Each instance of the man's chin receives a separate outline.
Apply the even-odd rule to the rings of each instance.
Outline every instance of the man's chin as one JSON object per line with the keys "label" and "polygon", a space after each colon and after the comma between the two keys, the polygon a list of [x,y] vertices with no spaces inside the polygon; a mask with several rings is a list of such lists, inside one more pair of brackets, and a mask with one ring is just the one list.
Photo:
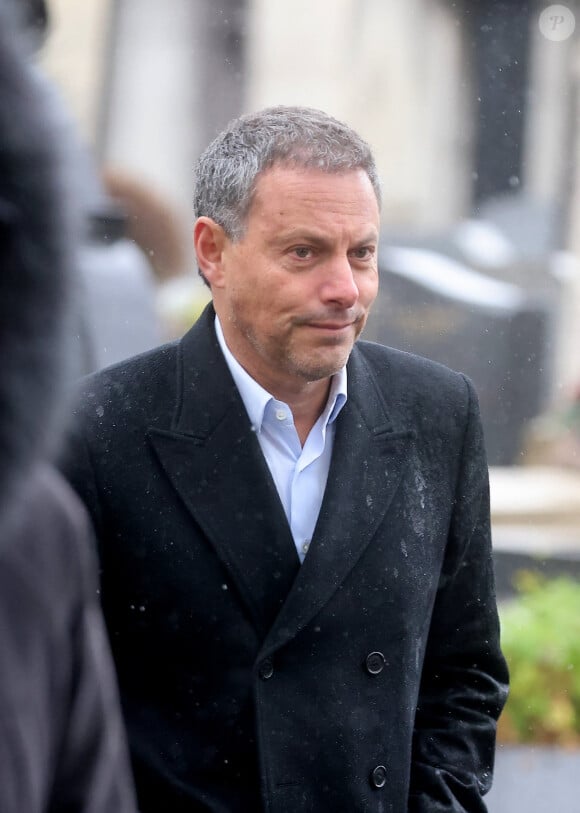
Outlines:
{"label": "man's chin", "polygon": [[310,359],[295,367],[299,371],[301,376],[305,381],[314,382],[329,378],[341,370],[347,363],[351,351],[347,353],[336,354],[333,359],[326,358],[318,360],[314,359]]}

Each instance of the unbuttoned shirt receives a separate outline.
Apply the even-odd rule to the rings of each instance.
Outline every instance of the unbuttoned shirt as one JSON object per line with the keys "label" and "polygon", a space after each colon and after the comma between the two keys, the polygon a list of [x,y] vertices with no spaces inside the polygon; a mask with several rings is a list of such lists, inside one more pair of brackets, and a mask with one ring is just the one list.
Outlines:
{"label": "unbuttoned shirt", "polygon": [[227,346],[220,323],[216,316],[215,325],[217,338],[229,369],[240,394],[275,484],[293,536],[300,562],[303,562],[311,542],[326,486],[334,440],[336,419],[347,399],[347,373],[345,367],[332,376],[328,400],[322,413],[312,428],[302,448],[294,423],[292,411],[287,404],[276,399],[251,377],[235,358]]}

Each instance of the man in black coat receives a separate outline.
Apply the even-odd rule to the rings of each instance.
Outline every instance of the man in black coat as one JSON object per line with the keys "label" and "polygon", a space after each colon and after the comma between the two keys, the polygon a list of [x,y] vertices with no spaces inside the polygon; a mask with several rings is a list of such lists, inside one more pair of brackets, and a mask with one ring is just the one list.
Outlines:
{"label": "man in black coat", "polygon": [[6,813],[133,813],[135,806],[113,669],[98,601],[93,544],[86,512],[66,482],[49,463],[62,429],[66,346],[66,309],[75,230],[70,211],[73,205],[63,184],[66,140],[47,104],[44,89],[22,61],[18,29],[4,1],[0,0],[0,811]]}
{"label": "man in black coat", "polygon": [[200,272],[211,288],[213,302],[184,338],[86,379],[65,469],[90,510],[100,543],[103,603],[119,677],[141,810],[192,813],[406,812],[485,811],[483,797],[491,782],[496,721],[506,696],[507,673],[500,649],[491,557],[487,471],[476,397],[466,378],[430,361],[357,340],[377,292],[380,189],[370,149],[354,131],[317,110],[277,107],[234,121],[208,148],[197,165],[195,244]]}

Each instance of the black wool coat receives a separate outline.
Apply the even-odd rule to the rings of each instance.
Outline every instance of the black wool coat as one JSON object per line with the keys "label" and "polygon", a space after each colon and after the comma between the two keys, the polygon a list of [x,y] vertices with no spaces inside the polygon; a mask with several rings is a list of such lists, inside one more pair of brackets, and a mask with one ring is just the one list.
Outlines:
{"label": "black wool coat", "polygon": [[348,364],[348,401],[339,416],[327,487],[309,551],[301,567],[285,516],[255,434],[216,341],[211,305],[183,339],[89,377],[84,383],[65,470],[91,511],[100,544],[103,604],[117,667],[142,812],[297,813],[332,811],[387,813],[484,812],[482,797],[491,782],[496,719],[505,700],[507,673],[500,651],[491,559],[487,471],[476,398],[469,380],[432,362],[374,344],[357,342]]}

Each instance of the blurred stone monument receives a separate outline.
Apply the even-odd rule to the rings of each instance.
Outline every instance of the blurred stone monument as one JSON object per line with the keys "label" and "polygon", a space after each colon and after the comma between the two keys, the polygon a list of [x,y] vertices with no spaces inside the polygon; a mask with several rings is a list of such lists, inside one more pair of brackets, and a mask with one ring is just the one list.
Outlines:
{"label": "blurred stone monument", "polygon": [[[554,315],[554,303],[551,297],[481,272],[453,257],[426,247],[392,246],[383,249],[379,257],[380,291],[365,332],[365,338],[425,356],[465,373],[474,381],[480,401],[489,461],[493,465],[507,465],[517,462],[523,434],[528,421],[540,413],[547,397],[551,351],[551,328]],[[456,247],[456,258],[462,255]]]}

